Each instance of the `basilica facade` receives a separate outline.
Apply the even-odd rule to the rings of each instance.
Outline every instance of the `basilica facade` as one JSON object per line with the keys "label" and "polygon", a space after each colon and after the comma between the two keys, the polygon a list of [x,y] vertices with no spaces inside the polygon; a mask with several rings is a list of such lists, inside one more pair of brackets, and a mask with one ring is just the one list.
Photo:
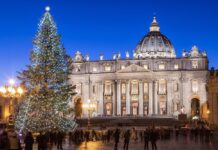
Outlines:
{"label": "basilica facade", "polygon": [[[203,117],[206,112],[204,108],[207,106],[207,101],[206,86],[208,70],[208,59],[205,51],[200,51],[195,45],[188,51],[183,51],[181,57],[177,57],[173,46],[170,40],[160,32],[160,28],[154,16],[148,33],[141,39],[134,50],[133,57],[126,51],[125,58],[121,58],[120,53],[114,54],[112,60],[105,60],[103,55],[101,55],[98,61],[92,61],[86,54],[86,56],[77,51],[73,59],[72,67],[73,66],[72,74],[70,77],[70,82],[74,85],[76,85],[76,94],[73,98],[72,105],[75,108],[77,117],[85,117],[91,112],[91,116],[142,116],[159,115],[176,116],[181,112],[193,117]],[[93,106],[86,109],[82,107],[85,104],[89,106]]]}

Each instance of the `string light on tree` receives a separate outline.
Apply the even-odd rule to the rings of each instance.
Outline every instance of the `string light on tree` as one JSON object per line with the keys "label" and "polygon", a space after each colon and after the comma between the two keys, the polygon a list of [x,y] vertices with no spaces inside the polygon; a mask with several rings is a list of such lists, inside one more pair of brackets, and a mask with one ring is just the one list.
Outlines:
{"label": "string light on tree", "polygon": [[70,65],[70,58],[67,54],[60,40],[60,36],[57,32],[57,28],[53,18],[50,13],[50,7],[46,7],[45,10],[46,11],[43,16],[39,23],[38,32],[35,37],[33,43],[33,48],[30,57],[31,62],[27,69],[20,73],[19,78],[25,84],[26,92],[23,102],[20,106],[18,114],[17,113],[15,128],[20,132],[30,131],[35,132],[60,131],[66,131],[75,129],[76,125],[75,121],[73,117],[69,117],[69,103],[72,99],[74,92],[75,87],[74,87],[68,82],[68,78],[70,73],[70,69],[68,68]]}

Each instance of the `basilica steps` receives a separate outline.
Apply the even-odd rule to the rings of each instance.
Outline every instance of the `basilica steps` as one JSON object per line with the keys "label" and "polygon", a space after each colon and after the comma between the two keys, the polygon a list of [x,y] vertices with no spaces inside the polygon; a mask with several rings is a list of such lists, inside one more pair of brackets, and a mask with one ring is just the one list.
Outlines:
{"label": "basilica steps", "polygon": [[[137,126],[142,127],[155,125],[153,126],[162,126],[173,127],[176,125],[180,125],[180,122],[176,119],[172,117],[166,116],[157,116],[141,117],[128,116],[124,117],[95,117],[90,119],[90,126],[93,127],[105,127],[130,126]],[[79,127],[87,127],[88,123],[88,118],[80,118],[82,119],[77,119],[77,124],[78,122]]]}

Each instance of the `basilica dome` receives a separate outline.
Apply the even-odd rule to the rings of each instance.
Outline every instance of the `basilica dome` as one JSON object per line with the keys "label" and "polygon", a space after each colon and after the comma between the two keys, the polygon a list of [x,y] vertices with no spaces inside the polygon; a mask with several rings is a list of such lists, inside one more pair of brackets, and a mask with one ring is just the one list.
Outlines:
{"label": "basilica dome", "polygon": [[160,28],[157,22],[155,17],[154,17],[150,27],[150,31],[148,34],[143,37],[136,47],[134,51],[134,58],[171,58],[175,58],[176,56],[175,51],[172,44],[168,38],[160,32]]}

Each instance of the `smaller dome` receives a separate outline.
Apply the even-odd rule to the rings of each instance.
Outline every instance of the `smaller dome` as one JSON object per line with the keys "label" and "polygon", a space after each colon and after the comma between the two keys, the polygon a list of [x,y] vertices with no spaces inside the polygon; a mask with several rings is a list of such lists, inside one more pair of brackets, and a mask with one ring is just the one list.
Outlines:
{"label": "smaller dome", "polygon": [[139,42],[134,51],[135,52],[134,55],[135,58],[157,58],[155,57],[164,58],[175,58],[176,56],[175,51],[172,44],[168,38],[160,32],[160,28],[156,20],[156,17],[154,17],[150,27],[150,32],[142,38],[143,39]]}

